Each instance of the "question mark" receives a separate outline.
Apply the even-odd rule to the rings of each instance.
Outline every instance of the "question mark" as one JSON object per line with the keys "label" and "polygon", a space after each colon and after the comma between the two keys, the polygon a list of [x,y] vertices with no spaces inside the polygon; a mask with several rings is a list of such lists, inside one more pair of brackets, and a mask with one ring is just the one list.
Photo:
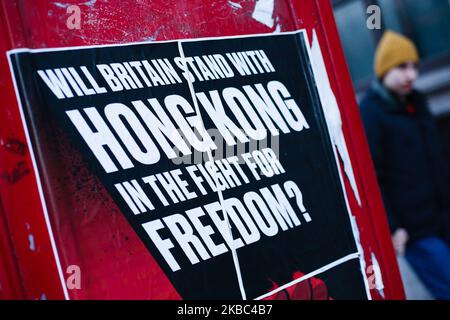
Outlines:
{"label": "question mark", "polygon": [[303,203],[303,196],[300,190],[296,184],[292,181],[287,181],[284,183],[284,187],[288,196],[291,198],[295,197],[297,202],[298,207],[299,207],[306,222],[311,222],[312,220],[311,216],[310,215],[307,211]]}

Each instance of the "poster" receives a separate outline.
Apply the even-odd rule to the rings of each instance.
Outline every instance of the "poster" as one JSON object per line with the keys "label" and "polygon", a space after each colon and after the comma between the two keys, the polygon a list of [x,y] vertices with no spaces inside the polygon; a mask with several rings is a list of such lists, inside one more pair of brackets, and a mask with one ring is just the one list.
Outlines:
{"label": "poster", "polygon": [[[125,218],[134,232],[182,299],[284,299],[299,298],[306,294],[286,294],[313,281],[327,292],[318,296],[335,299],[346,298],[366,299],[367,295],[357,249],[331,143],[312,71],[304,31],[279,34],[71,48],[30,50],[22,49],[11,51],[9,57],[25,125],[39,174],[38,181],[43,187],[43,199],[50,211],[51,229],[58,229],[58,217],[65,210],[52,209],[52,203],[58,200],[57,175],[46,174],[49,162],[68,162],[67,158],[51,159],[53,139],[64,139],[83,160],[83,168],[96,178]],[[58,239],[58,252],[64,251],[64,240]],[[86,194],[75,199],[82,201]]]}

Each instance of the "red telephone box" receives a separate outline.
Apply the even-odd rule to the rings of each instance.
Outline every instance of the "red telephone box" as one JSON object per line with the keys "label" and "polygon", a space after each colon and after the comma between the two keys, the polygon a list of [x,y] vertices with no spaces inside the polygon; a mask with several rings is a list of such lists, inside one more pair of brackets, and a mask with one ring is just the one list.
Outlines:
{"label": "red telephone box", "polygon": [[[18,103],[26,87],[14,73],[21,60],[15,65],[12,57],[18,48],[39,49],[64,47],[68,56],[76,63],[78,57],[69,47],[89,48],[94,45],[106,45],[107,50],[117,44],[136,43],[168,43],[164,41],[206,38],[204,45],[214,44],[214,39],[245,39],[249,35],[270,34],[276,35],[298,30],[304,42],[304,55],[309,57],[321,101],[338,107],[338,114],[330,114],[334,109],[324,109],[330,132],[334,130],[331,139],[350,216],[348,222],[358,250],[349,256],[359,269],[368,299],[405,299],[380,195],[351,82],[334,20],[331,4],[322,0],[282,1],[158,1],[114,2],[98,1],[74,2],[2,0],[0,14],[2,27],[0,69],[3,107],[0,122],[0,265],[0,297],[4,299],[176,299],[202,296],[184,294],[186,285],[178,274],[170,275],[129,224],[99,178],[84,165],[86,161],[72,144],[60,144],[67,132],[57,130],[52,132],[58,151],[50,150],[48,141],[42,144],[33,122]],[[293,272],[291,281],[277,282],[272,279],[272,295],[242,294],[241,298],[283,298],[277,288],[284,287],[291,296],[308,281],[314,292],[305,293],[302,288],[294,298],[335,298],[328,287],[328,295],[320,294],[325,279],[336,279],[341,272],[338,258],[333,265],[310,272]],[[241,249],[226,253],[235,264]],[[244,274],[238,287],[245,288],[247,279]],[[190,42],[183,45],[188,56],[189,50]],[[347,291],[357,290],[348,284]],[[230,36],[246,36],[242,38],[226,38]],[[236,297],[225,294],[221,298]],[[353,297],[343,292],[342,297]],[[38,50],[31,53],[46,53]]]}

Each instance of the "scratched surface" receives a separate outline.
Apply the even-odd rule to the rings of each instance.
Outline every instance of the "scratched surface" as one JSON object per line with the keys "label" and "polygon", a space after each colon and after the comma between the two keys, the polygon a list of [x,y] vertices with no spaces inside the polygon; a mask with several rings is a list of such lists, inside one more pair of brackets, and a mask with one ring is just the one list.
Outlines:
{"label": "scratched surface", "polygon": [[[63,271],[70,265],[79,265],[82,272],[82,290],[69,290],[70,298],[144,298],[175,299],[180,298],[165,278],[160,278],[161,271],[96,178],[86,169],[86,165],[76,151],[66,141],[62,132],[53,132],[40,137],[49,143],[42,143],[42,153],[46,155],[45,165],[40,171],[45,174],[45,180],[53,181],[51,189],[44,186],[45,193],[49,195],[47,202]],[[269,13],[265,7],[256,21],[252,16],[255,12],[255,1],[131,1],[107,1],[95,0],[83,2],[69,1],[5,1],[12,46],[35,48],[117,43],[272,32],[295,30],[287,3],[283,1],[269,1]],[[38,235],[35,230],[46,230],[30,213],[29,219],[10,217],[14,225],[23,225],[13,232],[21,236],[23,243],[17,250],[23,263],[30,263],[27,257],[38,254],[44,244],[48,252],[49,244],[44,234]],[[5,152],[18,159],[8,159],[8,168],[2,174],[3,183],[17,184],[32,169],[32,163],[25,161],[24,146],[25,139],[21,134],[2,133],[9,141]],[[54,288],[46,286],[38,280],[25,279],[33,285],[27,287],[27,297],[34,298],[52,298],[61,294]],[[68,29],[67,22],[69,17],[68,8],[76,3],[80,10],[80,29]],[[58,283],[57,276],[54,271],[48,277],[48,282]],[[17,121],[16,110],[11,110],[10,118]],[[33,277],[30,271],[24,269],[24,274]],[[16,211],[23,211],[16,206]]]}
{"label": "scratched surface", "polygon": [[[119,1],[94,0],[88,1],[0,0],[2,19],[1,51],[19,47],[38,48],[147,41],[288,31],[305,27],[310,35],[314,27],[318,32],[320,41],[324,43],[328,40],[317,19],[318,6],[315,0],[290,1],[286,0],[264,1],[264,5],[257,8],[256,1],[153,0]],[[50,189],[45,190],[50,196],[47,202],[63,271],[70,265],[80,265],[82,274],[82,289],[69,291],[70,298],[98,298],[107,299],[134,298],[179,299],[178,295],[162,276],[159,268],[96,178],[87,169],[80,156],[64,137],[62,132],[52,132],[44,138],[49,142],[42,149],[48,160],[40,170],[44,179],[55,181]],[[4,53],[0,59],[0,84],[2,100],[5,104],[0,118],[0,194],[6,223],[0,222],[0,233],[4,228],[11,236],[9,247],[0,237],[0,244],[18,258],[0,256],[9,268],[10,287],[0,290],[0,296],[14,296],[35,299],[64,297],[61,288],[36,187],[35,179]],[[376,237],[371,230],[373,226],[367,217],[367,198],[363,195],[363,208],[358,207],[354,198],[349,198],[352,211],[359,219],[364,250],[370,255]],[[68,8],[76,3],[80,10],[80,29],[68,29]],[[332,86],[339,92],[352,102],[345,108],[356,108],[351,85],[343,87],[332,77]],[[389,260],[379,259],[384,273],[390,273]],[[346,79],[350,83],[344,62],[331,72],[343,67]],[[350,131],[344,120],[344,133],[348,136]],[[329,71],[331,57],[326,56]],[[356,159],[355,150],[351,149],[351,156]],[[0,282],[6,283],[0,271]],[[16,266],[11,260],[20,262]],[[389,285],[385,293],[390,294]],[[159,280],[153,281],[156,274]],[[346,181],[347,190],[351,189]]]}
{"label": "scratched surface", "polygon": [[[25,39],[20,31],[16,33],[14,38],[16,46],[26,46],[35,48],[94,44],[117,43],[140,41],[146,41],[213,36],[271,32],[293,30],[293,25],[287,1],[262,1],[268,4],[258,11],[263,18],[258,20],[251,17],[255,12],[255,1],[209,1],[199,0],[179,1],[175,0],[129,1],[117,1],[93,0],[84,2],[74,1],[45,1],[23,0],[17,2],[9,1],[11,9],[19,12],[22,27],[25,31]],[[81,23],[79,29],[69,29],[66,22],[71,15],[66,11],[72,4],[77,4],[80,10]],[[269,20],[273,20],[273,26],[269,27]],[[269,18],[264,17],[267,11]]]}

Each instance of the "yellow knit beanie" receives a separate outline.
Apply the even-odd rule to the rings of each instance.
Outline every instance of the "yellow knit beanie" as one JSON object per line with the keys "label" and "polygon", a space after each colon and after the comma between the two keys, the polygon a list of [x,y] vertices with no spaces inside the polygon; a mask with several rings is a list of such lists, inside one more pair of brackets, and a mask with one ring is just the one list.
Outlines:
{"label": "yellow knit beanie", "polygon": [[419,57],[417,49],[411,40],[404,36],[389,30],[387,30],[383,35],[379,43],[375,53],[374,68],[375,73],[378,78],[383,76],[391,69],[405,62],[412,62],[419,63]]}

